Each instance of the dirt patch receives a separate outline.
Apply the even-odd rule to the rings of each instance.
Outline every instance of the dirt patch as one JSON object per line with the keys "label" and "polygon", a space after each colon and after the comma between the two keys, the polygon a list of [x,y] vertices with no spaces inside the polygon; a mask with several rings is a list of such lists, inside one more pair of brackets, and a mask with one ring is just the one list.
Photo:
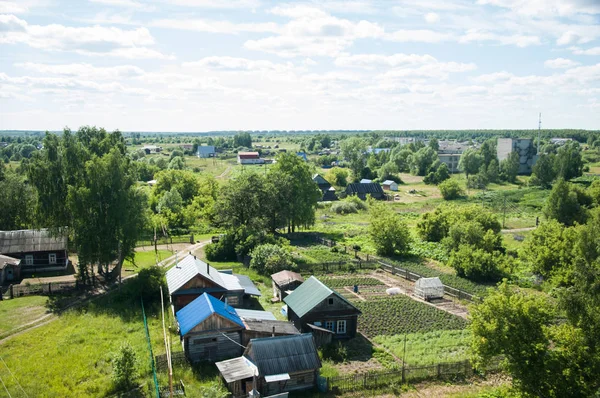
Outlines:
{"label": "dirt patch", "polygon": [[20,284],[23,285],[29,284],[32,285],[52,283],[63,282],[75,282],[77,276],[73,275],[65,275],[61,276],[50,277],[36,278],[27,278],[22,280]]}
{"label": "dirt patch", "polygon": [[[187,249],[191,245],[188,243],[176,243],[174,244],[169,244],[157,245],[157,249],[160,250],[170,250],[177,251],[181,253]],[[153,245],[147,245],[149,246],[144,246],[136,247],[136,251],[140,252],[144,252],[153,251],[155,249]]]}

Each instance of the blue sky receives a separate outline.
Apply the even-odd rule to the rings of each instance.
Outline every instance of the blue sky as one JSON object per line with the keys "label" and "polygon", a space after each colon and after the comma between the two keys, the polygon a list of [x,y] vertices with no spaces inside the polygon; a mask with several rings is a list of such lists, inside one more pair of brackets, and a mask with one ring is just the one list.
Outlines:
{"label": "blue sky", "polygon": [[26,0],[0,1],[0,129],[28,129],[53,130],[90,124],[125,131],[195,131],[245,129],[459,129],[536,128],[539,111],[543,113],[543,127],[600,129],[600,0],[428,0],[271,2],[262,0]]}

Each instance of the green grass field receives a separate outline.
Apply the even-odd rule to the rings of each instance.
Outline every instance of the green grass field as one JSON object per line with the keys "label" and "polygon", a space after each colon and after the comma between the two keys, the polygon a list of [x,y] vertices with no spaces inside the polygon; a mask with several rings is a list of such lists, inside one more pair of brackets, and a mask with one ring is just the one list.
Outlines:
{"label": "green grass field", "polygon": [[46,305],[48,298],[44,296],[27,296],[14,299],[0,301],[0,337],[10,331],[18,328],[26,324],[39,318],[48,312]]}
{"label": "green grass field", "polygon": [[127,276],[139,272],[141,269],[146,268],[153,266],[157,263],[173,255],[174,252],[167,250],[159,250],[155,253],[152,249],[151,251],[139,251],[135,253],[134,263],[128,260],[123,263],[122,276]]}

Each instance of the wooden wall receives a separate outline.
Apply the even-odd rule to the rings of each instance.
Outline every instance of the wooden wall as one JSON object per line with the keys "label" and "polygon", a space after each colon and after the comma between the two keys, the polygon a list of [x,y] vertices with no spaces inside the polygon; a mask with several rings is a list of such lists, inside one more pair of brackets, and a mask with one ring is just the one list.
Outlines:
{"label": "wooden wall", "polygon": [[237,331],[222,333],[211,333],[207,334],[186,336],[184,339],[184,349],[188,358],[192,363],[201,362],[210,362],[212,363],[241,356],[244,349],[240,346],[241,342],[241,332]]}
{"label": "wooden wall", "polygon": [[290,373],[290,380],[277,382],[268,383],[267,384],[262,376],[259,382],[260,387],[259,390],[264,396],[286,392],[310,389],[314,388],[316,385],[316,374],[317,370],[309,370],[295,373]]}

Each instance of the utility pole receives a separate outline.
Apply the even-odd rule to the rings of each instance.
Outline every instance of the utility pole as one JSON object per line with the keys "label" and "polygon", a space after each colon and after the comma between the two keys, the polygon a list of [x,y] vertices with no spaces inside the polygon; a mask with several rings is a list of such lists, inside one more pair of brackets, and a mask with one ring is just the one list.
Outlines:
{"label": "utility pole", "polygon": [[506,195],[505,193],[503,200],[503,219],[502,228],[505,228],[506,209]]}
{"label": "utility pole", "polygon": [[538,131],[537,154],[539,157],[540,153],[540,148],[541,130],[541,126],[542,122],[541,117],[541,111],[539,114]]}
{"label": "utility pole", "polygon": [[169,375],[169,379],[170,397],[174,397],[173,382],[173,375],[171,357],[171,351],[169,342],[167,338],[166,326],[165,325],[164,305],[162,288],[160,289],[161,301],[162,323],[164,339],[165,347],[166,351],[167,363]]}

